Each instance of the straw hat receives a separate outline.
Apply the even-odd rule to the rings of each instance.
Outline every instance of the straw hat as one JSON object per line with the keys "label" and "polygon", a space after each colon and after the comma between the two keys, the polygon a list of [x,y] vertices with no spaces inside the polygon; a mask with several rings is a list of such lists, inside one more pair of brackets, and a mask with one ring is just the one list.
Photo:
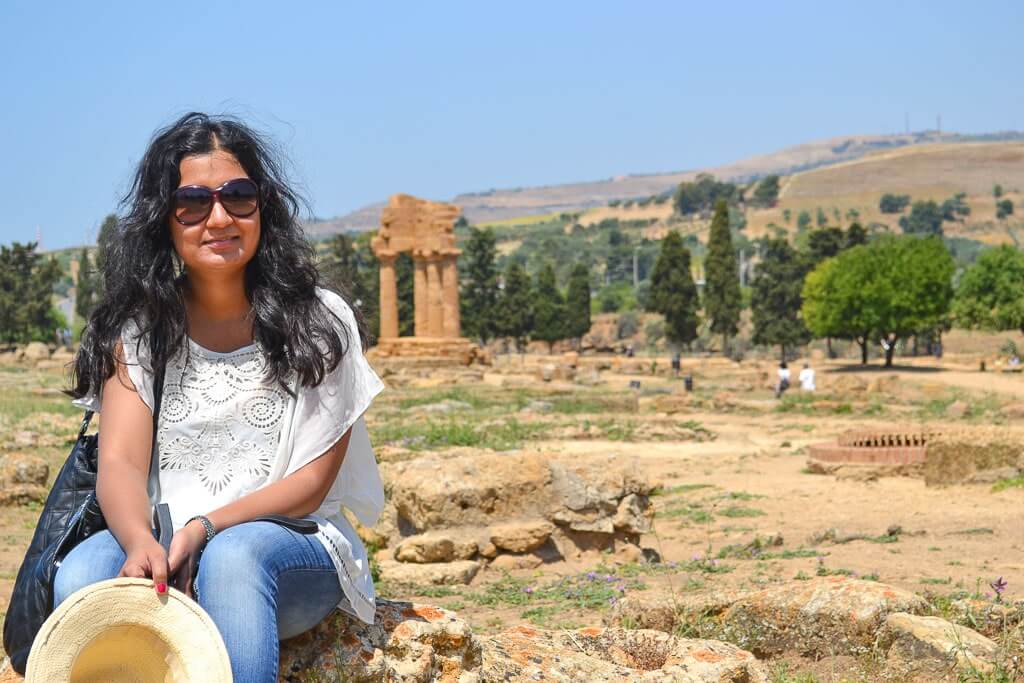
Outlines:
{"label": "straw hat", "polygon": [[26,683],[231,683],[232,677],[229,658],[221,636],[208,614],[194,601],[171,587],[163,597],[156,594],[150,579],[117,578],[91,584],[68,597],[46,620],[35,639],[27,662]]}

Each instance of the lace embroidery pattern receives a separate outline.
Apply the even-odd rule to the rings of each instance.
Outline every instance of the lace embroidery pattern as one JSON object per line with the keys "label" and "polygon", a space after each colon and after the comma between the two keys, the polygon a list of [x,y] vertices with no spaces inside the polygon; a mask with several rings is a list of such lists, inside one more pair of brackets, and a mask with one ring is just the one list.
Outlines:
{"label": "lace embroidery pattern", "polygon": [[265,361],[258,347],[242,349],[235,353],[210,355],[193,346],[187,357],[184,351],[168,365],[158,429],[160,470],[192,472],[210,493],[217,495],[230,484],[256,485],[269,475],[289,396],[283,389],[265,377]]}

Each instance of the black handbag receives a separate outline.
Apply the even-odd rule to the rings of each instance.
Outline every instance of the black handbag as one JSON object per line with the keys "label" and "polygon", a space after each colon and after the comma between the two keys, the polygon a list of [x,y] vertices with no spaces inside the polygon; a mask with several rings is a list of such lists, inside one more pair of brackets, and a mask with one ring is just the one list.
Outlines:
{"label": "black handbag", "polygon": [[[33,537],[18,573],[4,622],[3,643],[14,670],[23,675],[34,638],[53,609],[53,588],[55,575],[62,561],[75,546],[89,536],[107,528],[96,494],[98,451],[98,434],[86,435],[93,411],[86,411],[76,442],[56,478],[37,523]],[[173,533],[168,506],[160,504],[154,512],[154,531],[166,549]],[[162,370],[156,377],[153,423],[153,438],[155,442],[162,394],[163,374]],[[151,473],[155,463],[151,462]]]}

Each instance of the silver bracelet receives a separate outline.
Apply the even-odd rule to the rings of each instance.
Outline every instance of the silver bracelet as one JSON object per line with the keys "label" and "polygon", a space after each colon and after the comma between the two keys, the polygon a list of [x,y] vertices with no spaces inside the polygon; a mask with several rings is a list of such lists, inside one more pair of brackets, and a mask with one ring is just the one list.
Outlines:
{"label": "silver bracelet", "polygon": [[211,521],[205,515],[195,515],[186,522],[186,526],[194,520],[199,520],[205,529],[206,539],[206,544],[208,544],[214,537],[217,533]]}

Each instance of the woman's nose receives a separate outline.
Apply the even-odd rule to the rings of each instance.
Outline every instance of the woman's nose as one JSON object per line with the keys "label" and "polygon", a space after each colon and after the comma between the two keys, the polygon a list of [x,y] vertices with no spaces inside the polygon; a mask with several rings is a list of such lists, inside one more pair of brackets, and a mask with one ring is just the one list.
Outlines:
{"label": "woman's nose", "polygon": [[232,220],[230,216],[224,208],[219,199],[215,199],[209,216],[207,222],[207,227],[225,227],[231,224]]}

